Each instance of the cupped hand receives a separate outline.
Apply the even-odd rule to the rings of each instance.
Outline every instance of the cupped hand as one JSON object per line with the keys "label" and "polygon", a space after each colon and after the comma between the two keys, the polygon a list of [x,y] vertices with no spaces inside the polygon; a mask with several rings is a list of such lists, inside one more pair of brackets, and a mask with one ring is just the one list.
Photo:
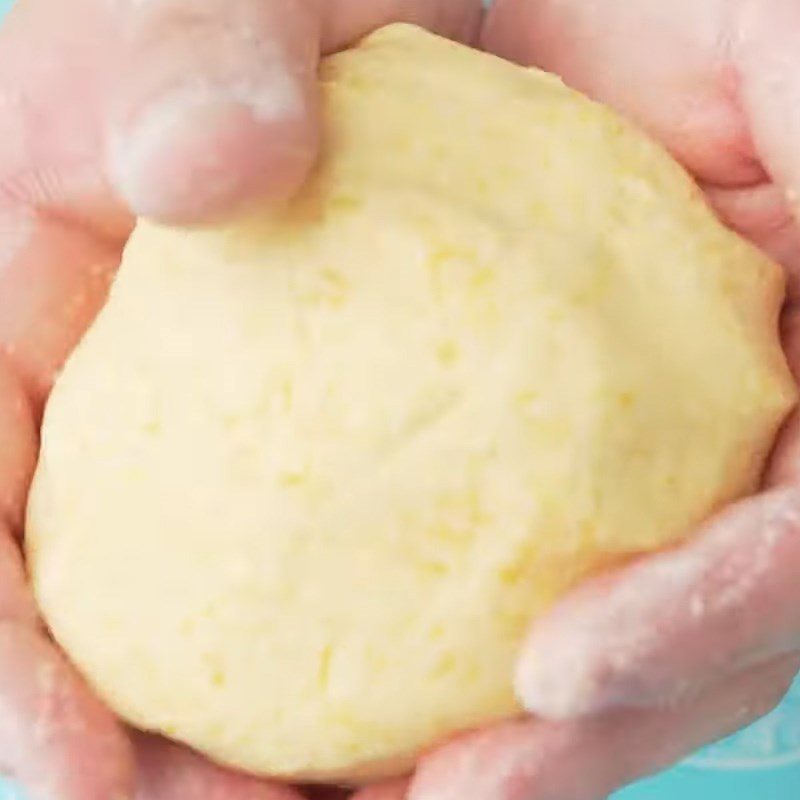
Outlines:
{"label": "cupped hand", "polygon": [[[372,789],[357,797],[366,800],[598,800],[631,781],[667,767],[688,754],[762,716],[780,701],[800,666],[800,420],[788,421],[765,477],[763,492],[714,517],[682,548],[648,558],[580,588],[534,628],[522,653],[516,677],[517,694],[532,718],[461,737],[423,760],[413,782]],[[483,45],[506,58],[561,74],[567,83],[614,107],[662,141],[695,176],[722,220],[778,259],[787,268],[789,292],[782,333],[791,368],[800,377],[800,3],[787,0],[498,0],[484,27]]]}
{"label": "cupped hand", "polygon": [[480,11],[479,0],[154,0],[20,0],[0,33],[0,771],[19,780],[34,800],[299,800],[295,790],[228,772],[175,745],[126,731],[86,686],[46,635],[28,590],[20,549],[25,499],[36,456],[38,421],[55,373],[101,305],[136,213],[179,222],[193,222],[226,213],[254,200],[284,197],[301,183],[314,158],[317,137],[315,71],[320,54],[339,48],[383,23],[403,18],[465,40],[476,34]]}

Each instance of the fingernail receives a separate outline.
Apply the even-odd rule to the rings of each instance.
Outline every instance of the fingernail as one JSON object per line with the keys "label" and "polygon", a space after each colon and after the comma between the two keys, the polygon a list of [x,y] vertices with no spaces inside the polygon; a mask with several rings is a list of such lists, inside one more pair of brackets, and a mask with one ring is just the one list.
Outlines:
{"label": "fingernail", "polygon": [[112,124],[109,134],[108,170],[117,189],[136,214],[158,218],[201,212],[204,207],[218,205],[239,191],[242,183],[250,179],[244,170],[231,169],[231,162],[241,161],[241,150],[245,142],[251,142],[268,134],[265,127],[300,118],[305,110],[305,99],[300,85],[288,74],[276,71],[274,79],[257,86],[244,82],[219,88],[198,84],[173,91],[143,106],[142,110],[124,123]]}

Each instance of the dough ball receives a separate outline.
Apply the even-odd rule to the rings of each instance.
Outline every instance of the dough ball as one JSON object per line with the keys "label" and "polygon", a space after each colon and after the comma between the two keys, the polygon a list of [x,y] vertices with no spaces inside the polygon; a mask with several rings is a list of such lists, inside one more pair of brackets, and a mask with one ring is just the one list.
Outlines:
{"label": "dough ball", "polygon": [[55,636],[106,701],[130,723],[189,744],[217,760],[258,774],[348,781],[400,773],[426,748],[451,733],[519,713],[511,682],[514,658],[529,623],[585,575],[679,540],[712,511],[756,488],[770,444],[795,395],[776,333],[784,286],[779,268],[717,223],[689,178],[657,147],[621,120],[550,78],[401,25],[380,32],[324,65],[325,145],[317,171],[296,202],[226,226],[186,232],[142,223],[131,240],[108,304],[62,374],[47,410],[41,459],[30,504],[28,547],[36,593]]}

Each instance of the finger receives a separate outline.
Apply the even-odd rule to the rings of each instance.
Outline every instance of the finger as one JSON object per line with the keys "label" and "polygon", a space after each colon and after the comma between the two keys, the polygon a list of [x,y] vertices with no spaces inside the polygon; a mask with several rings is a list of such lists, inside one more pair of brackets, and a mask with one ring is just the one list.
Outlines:
{"label": "finger", "polygon": [[[483,40],[488,49],[527,64],[534,64],[560,74],[570,85],[613,107],[658,139],[698,178],[715,210],[728,225],[754,242],[789,270],[791,294],[800,293],[800,234],[787,197],[786,170],[775,166],[797,156],[797,131],[785,123],[786,114],[800,105],[784,88],[800,85],[797,3],[792,0],[776,0],[767,9],[757,0],[711,0],[701,3],[664,4],[661,0],[586,2],[567,0],[557,3],[534,0],[499,0],[488,18]],[[782,28],[783,50],[773,48],[773,34],[766,27],[777,22]],[[747,5],[756,23],[742,21],[747,15],[738,12]],[[779,103],[774,96],[777,88],[785,95]],[[771,69],[762,69],[765,57]],[[769,81],[772,90],[762,88]]]}
{"label": "finger", "polygon": [[135,734],[137,768],[137,792],[134,800],[301,800],[301,796],[289,788],[226,770],[187,749],[157,737]]}
{"label": "finger", "polygon": [[121,43],[109,99],[108,120],[108,163],[115,185],[135,213],[167,220],[191,221],[230,211],[257,198],[284,197],[298,187],[314,159],[316,144],[316,70],[319,53],[318,26],[302,0],[159,0],[143,3],[132,0],[114,0]]}
{"label": "finger", "polygon": [[[105,1],[96,9],[97,0],[82,0],[78,14],[74,4],[35,2],[18,4],[10,21],[0,31],[3,65],[0,75],[0,246],[0,346],[23,376],[28,394],[40,404],[64,358],[101,303],[131,222],[110,194],[97,160],[101,144],[99,131],[100,77],[112,51]],[[51,57],[31,60],[31,52],[49,52]],[[58,113],[58,125],[47,124],[54,113]]]}
{"label": "finger", "polygon": [[27,586],[25,572],[19,547],[10,534],[6,532],[0,532],[0,620],[18,622],[33,627],[36,623],[37,615],[33,599]]}
{"label": "finger", "polygon": [[131,796],[133,786],[132,763],[129,741],[110,713],[95,698],[51,644],[27,625],[7,620],[0,623],[0,770],[19,782],[25,789],[30,800],[106,800]]}
{"label": "finger", "polygon": [[[102,168],[101,108],[112,55],[118,51],[109,21],[110,0],[77,0],[67,3],[34,0],[16,3],[0,29],[0,49],[2,56],[0,83],[0,210],[5,215],[11,209],[25,210],[40,218],[55,219],[97,231],[98,235],[121,242],[129,235],[131,215],[113,195]],[[0,234],[4,238],[17,229],[25,229],[19,220],[12,220],[10,228],[4,223]]]}
{"label": "finger", "polygon": [[771,181],[767,181],[762,184],[740,188],[703,186],[706,196],[717,215],[727,226],[751,241],[786,269],[788,277],[788,293],[793,300],[800,298],[800,227],[787,202],[785,188]]}
{"label": "finger", "polygon": [[0,347],[22,378],[27,394],[36,407],[40,407],[66,357],[76,344],[104,301],[119,259],[120,244],[96,237],[78,225],[53,218],[42,218],[32,211],[0,212]]}
{"label": "finger", "polygon": [[[0,537],[7,531],[18,535],[22,530],[27,491],[34,468],[36,456],[35,448],[36,438],[34,423],[28,399],[19,380],[13,372],[10,361],[0,356]],[[3,313],[2,279],[0,280],[0,321]]]}
{"label": "finger", "polygon": [[708,523],[695,540],[677,550],[651,556],[618,573],[605,576],[579,589],[533,628],[518,665],[516,687],[525,707],[536,714],[557,719],[601,712],[612,708],[658,706],[675,702],[700,691],[717,677],[800,647],[800,491],[794,488],[776,490],[740,503]]}
{"label": "finger", "polygon": [[[291,111],[313,88],[320,29],[326,50],[352,42],[382,23],[400,19],[428,25],[450,36],[473,37],[480,17],[480,0],[380,0],[370,4],[347,0],[270,0],[233,0],[155,0],[146,6],[133,0],[80,0],[79,4],[26,3],[18,5],[3,30],[4,71],[0,94],[6,112],[0,119],[0,199],[5,196],[118,237],[127,231],[131,222],[110,191],[98,160],[104,129],[110,129],[109,161],[117,184],[136,212],[189,220],[231,210],[252,197],[282,196],[297,186],[314,157],[316,104]],[[30,69],[30,51],[40,49],[57,54]],[[42,124],[59,107],[59,126]],[[139,123],[145,142],[134,146]]]}
{"label": "finger", "polygon": [[737,72],[727,48],[733,25],[732,10],[740,4],[722,0],[706,0],[702,3],[680,3],[680,9],[662,0],[627,0],[542,2],[538,0],[498,0],[488,17],[482,40],[487,49],[525,64],[536,65],[561,75],[569,84],[620,111],[662,141],[698,178],[711,185],[740,187],[758,185],[767,177],[755,151],[745,117],[737,103]]}
{"label": "finger", "polygon": [[479,30],[482,13],[482,0],[369,0],[311,0],[321,21],[322,49],[328,54],[351,44],[360,37],[389,23],[399,21],[416,24],[442,35],[466,42],[474,41]]}
{"label": "finger", "polygon": [[409,781],[403,780],[369,787],[355,794],[352,800],[406,800],[410,785]]}
{"label": "finger", "polygon": [[795,487],[800,486],[800,413],[796,409],[783,426],[771,457],[768,470],[765,479],[765,485],[772,487]]}
{"label": "finger", "polygon": [[741,76],[740,91],[742,104],[749,121],[757,150],[779,190],[779,197],[783,200],[785,221],[781,230],[771,237],[769,251],[789,269],[791,295],[797,298],[800,293],[800,216],[800,152],[796,144],[800,138],[800,8],[794,0],[778,0],[770,4],[768,12],[759,4],[746,0],[740,4],[741,12],[734,41],[734,53]]}
{"label": "finger", "polygon": [[800,656],[774,662],[753,672],[730,679],[694,702],[668,710],[624,712],[584,721],[555,722],[523,721],[463,737],[423,760],[408,799],[412,800],[597,800],[633,781],[663,769],[696,751],[699,747],[730,734],[772,710],[788,688],[800,664]]}
{"label": "finger", "polygon": [[321,49],[327,52],[350,43],[384,23],[396,20],[414,21],[455,36],[473,37],[480,18],[480,0],[380,0],[366,4],[357,0],[316,0],[312,3],[290,0],[157,0],[143,5],[131,0],[116,0],[123,44],[116,73],[122,77],[112,88],[109,117],[109,166],[117,188],[136,213],[169,220],[192,221],[230,211],[255,199],[283,198],[292,193],[303,180],[314,159],[317,141],[316,68]]}
{"label": "finger", "polygon": [[[765,487],[791,486],[800,487],[800,412],[796,409],[784,424],[778,438],[765,475]],[[788,364],[796,381],[800,383],[800,305],[792,304],[784,312],[781,319],[781,337]]]}
{"label": "finger", "polygon": [[797,144],[800,139],[800,6],[793,0],[776,0],[769,4],[768,13],[763,4],[753,0],[745,0],[738,5],[741,9],[737,24],[734,52],[741,74],[741,97],[750,120],[757,146],[772,175],[785,188],[791,207],[800,216],[800,151]]}

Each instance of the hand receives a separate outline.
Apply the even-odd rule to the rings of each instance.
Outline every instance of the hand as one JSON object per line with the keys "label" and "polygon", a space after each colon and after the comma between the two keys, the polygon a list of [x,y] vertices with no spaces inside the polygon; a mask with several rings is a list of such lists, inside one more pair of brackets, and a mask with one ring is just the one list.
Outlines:
{"label": "hand", "polygon": [[0,670],[0,770],[22,781],[31,800],[276,800],[299,800],[295,790],[227,772],[183,749],[151,737],[129,734],[93,695],[48,638],[27,589],[19,546],[26,493],[36,458],[36,429],[54,375],[100,306],[133,223],[131,211],[173,221],[193,221],[224,213],[255,199],[284,196],[300,184],[316,153],[315,67],[320,54],[342,46],[384,22],[403,18],[467,39],[476,32],[480,10],[477,0],[195,0],[21,0],[0,32]]}
{"label": "hand", "polygon": [[[516,678],[518,697],[535,718],[464,736],[423,760],[409,790],[403,783],[358,794],[360,800],[598,800],[631,781],[668,766],[697,749],[755,720],[777,705],[800,665],[800,420],[787,424],[765,478],[764,491],[712,519],[685,547],[643,561],[580,588],[535,627],[522,654]],[[483,44],[498,54],[559,73],[569,84],[615,107],[665,143],[697,178],[724,221],[776,257],[788,271],[790,296],[783,323],[784,344],[796,377],[800,377],[800,66],[800,3],[790,0],[498,0],[485,25]]]}

